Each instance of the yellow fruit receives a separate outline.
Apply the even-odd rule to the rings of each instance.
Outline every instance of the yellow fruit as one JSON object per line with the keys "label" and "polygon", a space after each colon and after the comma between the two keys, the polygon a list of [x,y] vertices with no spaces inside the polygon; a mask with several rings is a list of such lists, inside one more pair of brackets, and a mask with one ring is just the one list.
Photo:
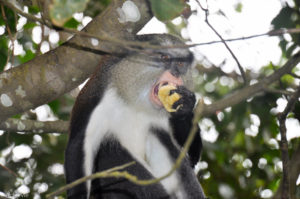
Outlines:
{"label": "yellow fruit", "polygon": [[164,85],[160,87],[158,93],[158,97],[161,102],[166,110],[169,112],[175,112],[181,107],[179,106],[175,109],[172,108],[173,104],[181,98],[181,97],[182,96],[177,93],[176,92],[170,95],[170,91],[176,89],[176,87],[168,84],[169,85]]}

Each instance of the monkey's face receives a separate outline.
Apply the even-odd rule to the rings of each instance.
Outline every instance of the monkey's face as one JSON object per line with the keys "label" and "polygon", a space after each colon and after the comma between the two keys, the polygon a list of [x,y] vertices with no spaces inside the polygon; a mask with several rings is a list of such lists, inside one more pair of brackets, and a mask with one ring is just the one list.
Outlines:
{"label": "monkey's face", "polygon": [[[175,86],[173,87],[183,86],[191,89],[192,84],[191,67],[193,60],[193,55],[187,50],[189,49],[170,49],[152,50],[146,51],[129,56],[125,58],[112,69],[113,86],[116,87],[119,94],[127,103],[142,111],[151,112],[155,114],[160,113],[165,114],[166,112],[161,101],[158,96],[158,91],[161,86],[167,84]],[[154,45],[158,43],[165,46],[178,45],[184,44],[176,38],[177,39],[174,43],[174,38],[167,35],[163,35],[163,39],[160,35],[158,41],[154,42]]]}

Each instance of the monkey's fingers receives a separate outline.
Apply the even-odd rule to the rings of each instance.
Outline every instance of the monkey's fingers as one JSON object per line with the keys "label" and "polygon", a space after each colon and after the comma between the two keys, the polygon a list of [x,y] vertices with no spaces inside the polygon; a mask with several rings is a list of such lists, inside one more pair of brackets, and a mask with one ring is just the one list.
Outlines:
{"label": "monkey's fingers", "polygon": [[177,88],[175,86],[171,85],[164,85],[160,87],[158,93],[158,97],[161,102],[166,110],[169,112],[176,112],[180,107],[180,105],[175,108],[173,108],[175,103],[181,98],[181,95],[175,92],[170,92],[173,91]]}

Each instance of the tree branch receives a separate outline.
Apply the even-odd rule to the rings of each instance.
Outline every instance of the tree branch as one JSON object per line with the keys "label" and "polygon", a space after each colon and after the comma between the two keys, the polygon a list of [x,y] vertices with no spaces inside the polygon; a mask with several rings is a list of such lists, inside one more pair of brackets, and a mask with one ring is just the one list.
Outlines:
{"label": "tree branch", "polygon": [[[63,45],[55,49],[37,57],[30,61],[19,66],[3,72],[0,76],[0,121],[4,121],[9,117],[46,103],[50,102],[63,94],[73,89],[89,77],[102,60],[103,56],[95,53],[71,47],[66,45]],[[97,36],[109,36],[115,38],[122,38],[129,41],[151,18],[150,10],[146,1],[133,0],[143,17],[137,22],[130,22],[120,23],[117,8],[122,7],[123,1],[112,1],[105,11],[96,17],[82,32],[86,32]],[[90,38],[76,36],[68,42],[74,45],[81,46],[107,52],[118,52],[120,47],[101,40],[97,46],[93,46]]]}
{"label": "tree branch", "polygon": [[281,199],[289,199],[291,195],[290,192],[290,187],[289,166],[289,159],[288,144],[286,136],[286,126],[285,124],[288,113],[292,111],[294,108],[295,104],[300,96],[300,88],[299,86],[296,92],[295,92],[289,100],[287,105],[283,112],[278,115],[279,125],[281,138],[280,145],[281,153],[283,168],[283,174],[281,186]]}
{"label": "tree branch", "polygon": [[1,164],[0,163],[0,167],[1,167],[5,170],[9,172],[11,174],[15,176],[13,177],[17,177],[15,178],[19,177],[16,173],[7,167]]}
{"label": "tree branch", "polygon": [[299,144],[297,148],[294,152],[290,160],[289,168],[290,180],[289,185],[290,183],[290,189],[291,199],[297,199],[297,196],[299,196],[299,191],[297,194],[297,187],[296,183],[298,178],[300,174],[300,146]]}
{"label": "tree branch", "polygon": [[278,94],[287,95],[291,95],[294,93],[286,90],[276,89],[275,89],[267,87],[265,87],[264,90],[265,92]]}
{"label": "tree branch", "polygon": [[[291,199],[298,199],[297,196],[297,188],[296,183],[300,173],[300,146],[299,144],[297,148],[294,152],[289,162],[290,162],[289,167],[289,172],[290,176],[289,180],[290,190]],[[281,180],[280,185],[276,193],[273,197],[273,199],[281,199],[282,192],[283,180]]]}
{"label": "tree branch", "polygon": [[247,80],[244,70],[239,61],[231,49],[223,38],[218,32],[211,24],[208,19],[208,17],[209,13],[207,7],[206,9],[202,7],[202,6],[199,1],[199,0],[196,1],[200,7],[205,13],[205,21],[207,24],[211,29],[220,39],[225,46],[226,48],[229,52],[237,64],[240,71],[242,77],[244,81],[244,84],[247,84]]}
{"label": "tree branch", "polygon": [[18,132],[39,133],[66,133],[68,132],[69,122],[65,121],[58,120],[56,121],[46,121],[24,120],[11,118],[0,124],[0,129],[5,131],[8,132]]}
{"label": "tree branch", "polygon": [[204,107],[203,115],[206,116],[216,113],[217,111],[225,109],[227,107],[233,106],[251,97],[260,92],[263,92],[265,87],[271,84],[280,79],[281,76],[290,72],[300,61],[300,52],[298,52],[282,67],[278,70],[274,72],[274,73],[254,84],[243,88],[243,89],[238,90],[232,94],[222,99]]}

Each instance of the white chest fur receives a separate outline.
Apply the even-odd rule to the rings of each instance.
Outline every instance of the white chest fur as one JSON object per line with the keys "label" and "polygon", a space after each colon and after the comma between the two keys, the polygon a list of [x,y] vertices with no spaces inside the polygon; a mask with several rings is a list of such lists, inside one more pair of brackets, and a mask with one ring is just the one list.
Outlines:
{"label": "white chest fur", "polygon": [[[169,130],[168,119],[166,116],[154,115],[147,114],[142,112],[138,112],[124,103],[117,95],[116,91],[113,89],[106,90],[106,92],[101,102],[94,110],[87,125],[86,134],[84,142],[85,160],[85,164],[84,166],[86,175],[92,175],[93,161],[95,156],[104,137],[109,135],[106,133],[111,133],[119,141],[121,145],[129,151],[134,158],[138,161],[156,177],[159,177],[167,173],[171,168],[173,164],[167,151],[156,137],[150,134],[150,125],[158,126],[168,131]],[[177,192],[179,183],[176,173],[161,182],[169,194],[170,193]],[[90,182],[87,183],[88,191],[90,188]],[[177,195],[181,198],[178,192]]]}

